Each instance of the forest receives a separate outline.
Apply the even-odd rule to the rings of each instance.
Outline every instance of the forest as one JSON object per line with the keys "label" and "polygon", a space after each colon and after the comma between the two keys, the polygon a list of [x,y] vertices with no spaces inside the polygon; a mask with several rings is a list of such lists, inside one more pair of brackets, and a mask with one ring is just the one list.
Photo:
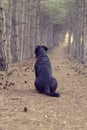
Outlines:
{"label": "forest", "polygon": [[58,44],[65,42],[66,36],[67,38],[66,42],[67,42],[68,53],[70,53],[71,54],[73,58],[75,58],[82,63],[86,63],[87,61],[87,1],[85,0],[21,0],[0,0],[0,57],[6,60],[6,63],[15,63],[19,61],[25,60],[29,58],[34,56],[34,50],[36,45],[45,45],[49,48],[51,48]]}
{"label": "forest", "polygon": [[[87,130],[87,0],[0,0],[0,130]],[[35,63],[40,60],[38,69],[39,77],[41,77],[41,83],[40,87],[46,88],[46,83],[48,83],[47,88],[48,86],[52,95],[54,94],[53,91],[55,91],[56,97],[51,97],[47,95],[46,91],[40,94],[35,87],[35,80],[38,81],[35,69]],[[47,53],[40,55],[37,59],[37,55],[35,58],[35,49],[37,45],[46,45],[45,49]],[[53,87],[56,80],[56,92]],[[50,82],[53,80],[55,82]]]}

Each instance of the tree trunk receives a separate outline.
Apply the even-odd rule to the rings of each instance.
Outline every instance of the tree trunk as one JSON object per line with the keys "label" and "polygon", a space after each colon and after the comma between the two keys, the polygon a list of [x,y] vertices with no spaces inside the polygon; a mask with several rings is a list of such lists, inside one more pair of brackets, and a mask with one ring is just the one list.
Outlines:
{"label": "tree trunk", "polygon": [[6,28],[5,17],[3,5],[3,1],[1,0],[0,1],[0,57],[1,57],[7,60],[5,61],[8,62],[7,53],[7,45],[6,32]]}
{"label": "tree trunk", "polygon": [[12,60],[13,64],[15,62],[17,62],[17,32],[16,25],[17,27],[16,23],[17,25],[16,21],[17,23],[16,18],[16,13],[17,1],[15,0],[13,0],[12,11],[11,25],[11,50]]}

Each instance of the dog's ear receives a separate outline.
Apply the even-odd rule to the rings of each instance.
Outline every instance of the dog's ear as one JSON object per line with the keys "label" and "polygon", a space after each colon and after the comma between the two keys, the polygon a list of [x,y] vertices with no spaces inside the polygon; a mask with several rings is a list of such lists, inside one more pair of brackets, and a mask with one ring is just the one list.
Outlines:
{"label": "dog's ear", "polygon": [[39,45],[35,47],[35,49],[34,54],[35,52],[35,55],[40,47]]}
{"label": "dog's ear", "polygon": [[45,49],[46,52],[48,49],[46,46],[41,46]]}
{"label": "dog's ear", "polygon": [[39,44],[38,46],[35,47],[35,52],[34,50],[35,56],[36,59],[37,57],[38,51],[40,48]]}

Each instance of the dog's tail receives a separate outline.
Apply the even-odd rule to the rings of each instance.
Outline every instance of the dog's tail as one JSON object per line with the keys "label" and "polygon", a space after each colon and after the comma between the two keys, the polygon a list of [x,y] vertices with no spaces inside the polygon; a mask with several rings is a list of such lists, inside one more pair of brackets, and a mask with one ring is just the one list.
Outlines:
{"label": "dog's tail", "polygon": [[55,93],[49,92],[51,93],[45,93],[46,95],[54,97],[60,97],[60,94],[59,93]]}

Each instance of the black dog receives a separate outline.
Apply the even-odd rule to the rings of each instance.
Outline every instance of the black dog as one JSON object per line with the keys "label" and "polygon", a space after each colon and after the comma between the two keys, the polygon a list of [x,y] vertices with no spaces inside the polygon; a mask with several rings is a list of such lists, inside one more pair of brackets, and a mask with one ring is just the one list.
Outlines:
{"label": "black dog", "polygon": [[49,96],[57,97],[61,96],[59,94],[55,92],[57,88],[58,83],[57,83],[56,79],[52,77],[52,71],[50,61],[47,55],[47,50],[49,49],[45,46],[37,46],[35,49],[35,53],[37,60],[35,64],[35,73],[36,77],[35,84],[36,90],[38,90],[38,92],[43,93]]}

